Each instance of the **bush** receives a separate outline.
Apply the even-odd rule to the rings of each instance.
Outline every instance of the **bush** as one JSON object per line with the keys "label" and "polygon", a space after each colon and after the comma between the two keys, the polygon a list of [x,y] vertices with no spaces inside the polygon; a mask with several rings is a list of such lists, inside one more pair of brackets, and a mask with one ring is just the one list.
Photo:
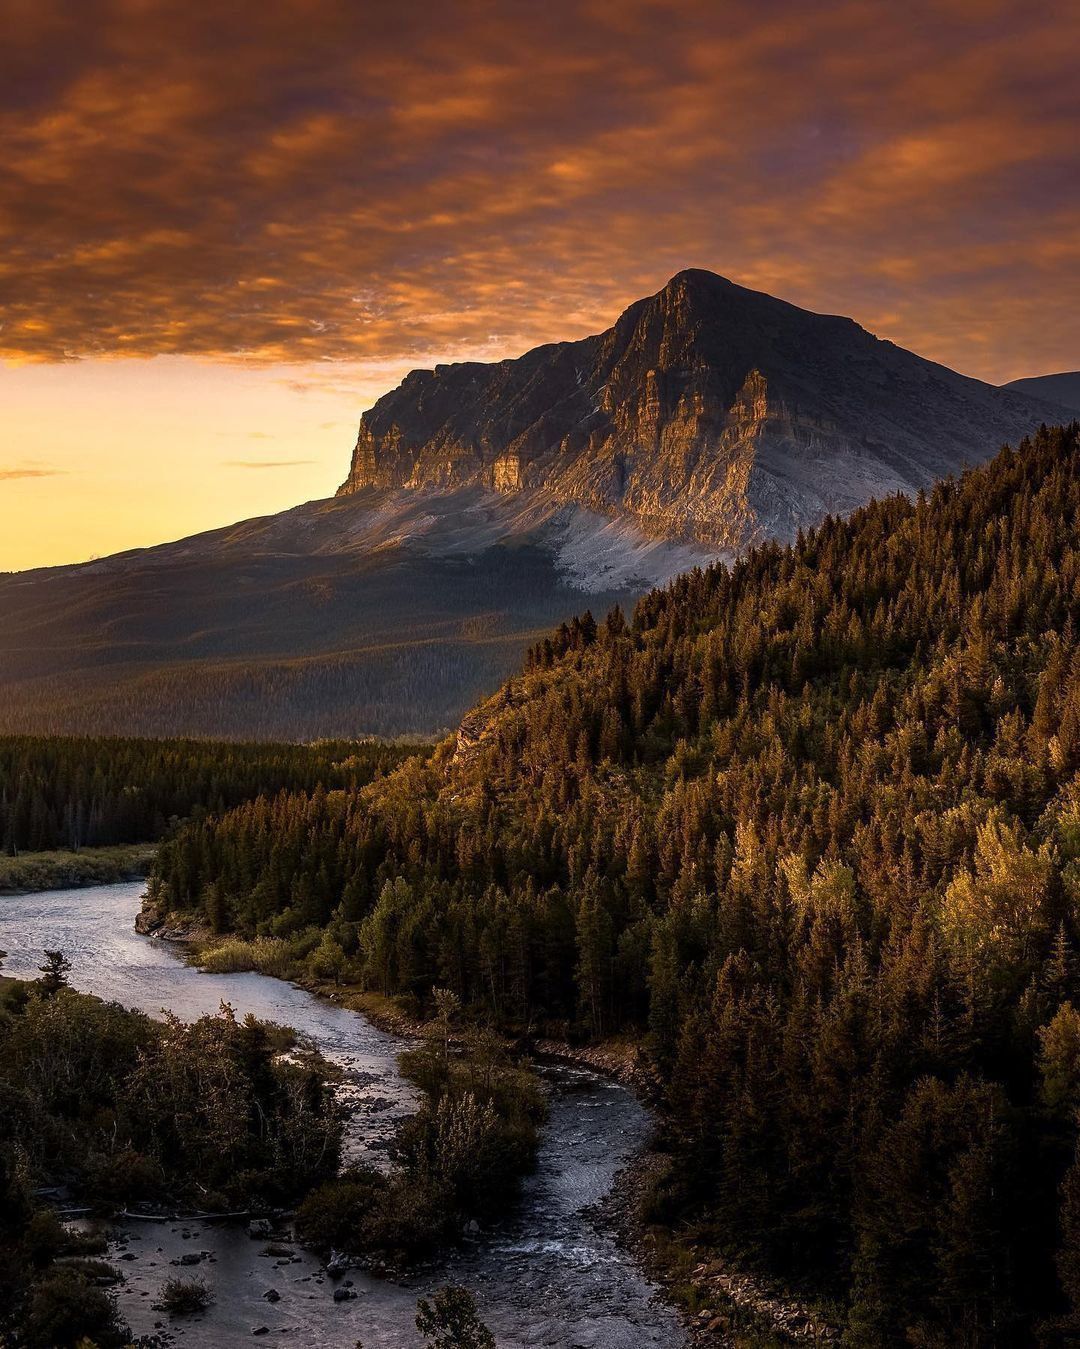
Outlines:
{"label": "bush", "polygon": [[428,1098],[420,1112],[403,1126],[398,1139],[398,1158],[405,1175],[450,1193],[450,1207],[462,1215],[485,1217],[497,1213],[516,1192],[521,1178],[534,1167],[539,1125],[547,1108],[534,1073],[511,1062],[498,1042],[481,1035],[472,1037],[462,1052],[456,1055],[434,1041],[400,1056],[403,1073],[421,1088]]}
{"label": "bush", "polygon": [[311,1193],[298,1210],[297,1226],[302,1239],[319,1249],[338,1248],[356,1255],[378,1252],[393,1259],[411,1259],[458,1235],[467,1217],[492,1217],[512,1199],[522,1176],[534,1166],[538,1125],[545,1112],[545,1101],[532,1073],[510,1061],[498,1040],[473,1035],[462,1053],[451,1053],[448,1026],[445,1034],[400,1057],[404,1074],[421,1088],[426,1098],[418,1113],[401,1126],[394,1146],[395,1167],[389,1178],[369,1168],[355,1168]]}
{"label": "bush", "polygon": [[40,1281],[32,1292],[22,1340],[27,1349],[72,1349],[84,1340],[90,1340],[102,1349],[112,1349],[123,1344],[127,1337],[112,1299],[100,1289],[91,1285],[77,1271],[60,1267]]}
{"label": "bush", "polygon": [[269,936],[248,940],[238,937],[229,937],[196,951],[195,956],[200,967],[208,972],[220,974],[254,971],[272,977],[290,979],[302,973],[301,964],[320,943],[320,933],[313,929],[307,929],[290,936]]}
{"label": "bush", "polygon": [[413,1259],[434,1250],[459,1228],[459,1217],[452,1192],[429,1177],[398,1175],[375,1214],[370,1236],[372,1248],[386,1253],[393,1259]]}
{"label": "bush", "polygon": [[172,1316],[191,1315],[206,1309],[213,1302],[213,1295],[202,1280],[171,1278],[162,1285],[159,1296],[160,1307]]}
{"label": "bush", "polygon": [[66,1259],[63,1267],[81,1275],[89,1281],[101,1285],[105,1283],[114,1284],[122,1282],[122,1277],[114,1267],[104,1260],[85,1256],[78,1256]]}
{"label": "bush", "polygon": [[495,1349],[496,1343],[494,1336],[480,1319],[473,1296],[463,1287],[449,1285],[437,1290],[430,1303],[425,1299],[419,1300],[416,1318],[417,1329],[424,1335],[430,1349]]}
{"label": "bush", "polygon": [[58,1217],[52,1209],[42,1208],[33,1213],[27,1224],[23,1241],[26,1258],[36,1268],[43,1269],[50,1265],[65,1247],[66,1233]]}
{"label": "bush", "polygon": [[297,1231],[303,1240],[319,1250],[344,1249],[355,1251],[363,1248],[372,1236],[373,1219],[387,1190],[387,1179],[372,1168],[356,1166],[340,1177],[318,1187],[299,1206],[296,1218]]}

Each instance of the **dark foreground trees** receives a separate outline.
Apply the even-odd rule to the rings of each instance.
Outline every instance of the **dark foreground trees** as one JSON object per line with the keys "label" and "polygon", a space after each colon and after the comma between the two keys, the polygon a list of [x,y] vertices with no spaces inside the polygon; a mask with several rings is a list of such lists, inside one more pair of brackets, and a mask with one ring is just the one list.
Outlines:
{"label": "dark foreground trees", "polygon": [[85,1202],[109,1209],[139,1201],[183,1203],[205,1210],[246,1208],[250,1203],[289,1204],[338,1170],[342,1124],[323,1063],[312,1057],[281,1057],[295,1043],[291,1032],[250,1019],[238,1020],[229,1008],[187,1026],[172,1017],[162,1022],[71,990],[53,975],[64,966],[61,953],[52,953],[44,977],[34,985],[0,979],[0,1325],[33,1349],[66,1349],[86,1336],[103,1347],[124,1342],[110,1300],[78,1264],[56,1264],[59,1258],[83,1254],[83,1247],[34,1196],[45,1187],[66,1185]]}

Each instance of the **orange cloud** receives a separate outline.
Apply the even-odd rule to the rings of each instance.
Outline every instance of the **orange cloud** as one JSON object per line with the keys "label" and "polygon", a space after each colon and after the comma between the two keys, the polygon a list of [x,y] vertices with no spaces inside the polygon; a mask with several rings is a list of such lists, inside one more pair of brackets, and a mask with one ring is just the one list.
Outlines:
{"label": "orange cloud", "polygon": [[257,470],[300,467],[316,463],[314,459],[293,459],[291,460],[233,460],[223,461],[223,467]]}
{"label": "orange cloud", "polygon": [[65,474],[66,470],[58,468],[46,467],[10,467],[6,468],[0,467],[0,481],[11,481],[46,478]]}
{"label": "orange cloud", "polygon": [[190,354],[269,363],[354,360],[389,367],[427,357],[510,355],[533,343],[594,331],[685,264],[709,267],[811,307],[850,313],[901,343],[990,379],[1076,365],[1080,345],[1077,144],[1080,10],[1048,0],[835,0],[812,9],[796,0],[717,5],[714,0],[549,0],[544,5],[468,0],[442,7],[415,0],[270,0],[256,7],[192,0],[8,0],[0,89],[0,359],[54,361],[92,355]]}

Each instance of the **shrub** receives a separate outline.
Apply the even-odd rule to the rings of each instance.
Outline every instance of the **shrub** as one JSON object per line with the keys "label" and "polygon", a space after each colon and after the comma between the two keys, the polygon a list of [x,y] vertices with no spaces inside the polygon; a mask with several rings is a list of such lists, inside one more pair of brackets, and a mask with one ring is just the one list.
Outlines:
{"label": "shrub", "polygon": [[65,1231],[55,1212],[47,1208],[42,1208],[33,1213],[27,1224],[23,1241],[26,1257],[31,1264],[40,1269],[46,1268],[65,1247]]}
{"label": "shrub", "polygon": [[318,1187],[299,1206],[296,1219],[297,1230],[303,1240],[320,1250],[340,1248],[356,1251],[365,1248],[372,1235],[372,1219],[387,1189],[387,1180],[372,1168],[358,1166],[352,1168],[340,1177]]}
{"label": "shrub", "polygon": [[463,1287],[449,1285],[437,1290],[430,1303],[425,1299],[419,1299],[416,1320],[417,1329],[424,1335],[430,1349],[495,1349],[496,1342],[492,1333],[481,1321],[472,1295]]}
{"label": "shrub", "polygon": [[124,1343],[126,1334],[112,1299],[100,1289],[91,1285],[76,1271],[61,1267],[42,1279],[32,1292],[21,1342],[29,1349],[72,1349],[83,1340],[91,1340],[102,1349],[111,1349]]}
{"label": "shrub", "polygon": [[213,1301],[213,1294],[200,1279],[185,1280],[172,1277],[163,1284],[159,1294],[160,1305],[169,1315],[176,1316],[189,1315],[205,1310]]}

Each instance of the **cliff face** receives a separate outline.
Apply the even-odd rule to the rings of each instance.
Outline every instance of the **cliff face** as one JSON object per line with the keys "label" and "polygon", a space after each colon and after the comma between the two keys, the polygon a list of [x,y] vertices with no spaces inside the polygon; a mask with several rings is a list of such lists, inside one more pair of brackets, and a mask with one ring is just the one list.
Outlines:
{"label": "cliff face", "polygon": [[484,486],[504,493],[532,489],[609,514],[628,514],[650,533],[734,549],[765,535],[787,539],[828,512],[844,512],[881,493],[914,490],[987,455],[1053,417],[1052,405],[967,378],[872,336],[850,319],[813,314],[703,271],[684,271],[658,293],[629,307],[609,331],[580,341],[539,347],[512,361],[447,365],[412,373],[363,416],[350,473],[339,496],[366,488]]}

